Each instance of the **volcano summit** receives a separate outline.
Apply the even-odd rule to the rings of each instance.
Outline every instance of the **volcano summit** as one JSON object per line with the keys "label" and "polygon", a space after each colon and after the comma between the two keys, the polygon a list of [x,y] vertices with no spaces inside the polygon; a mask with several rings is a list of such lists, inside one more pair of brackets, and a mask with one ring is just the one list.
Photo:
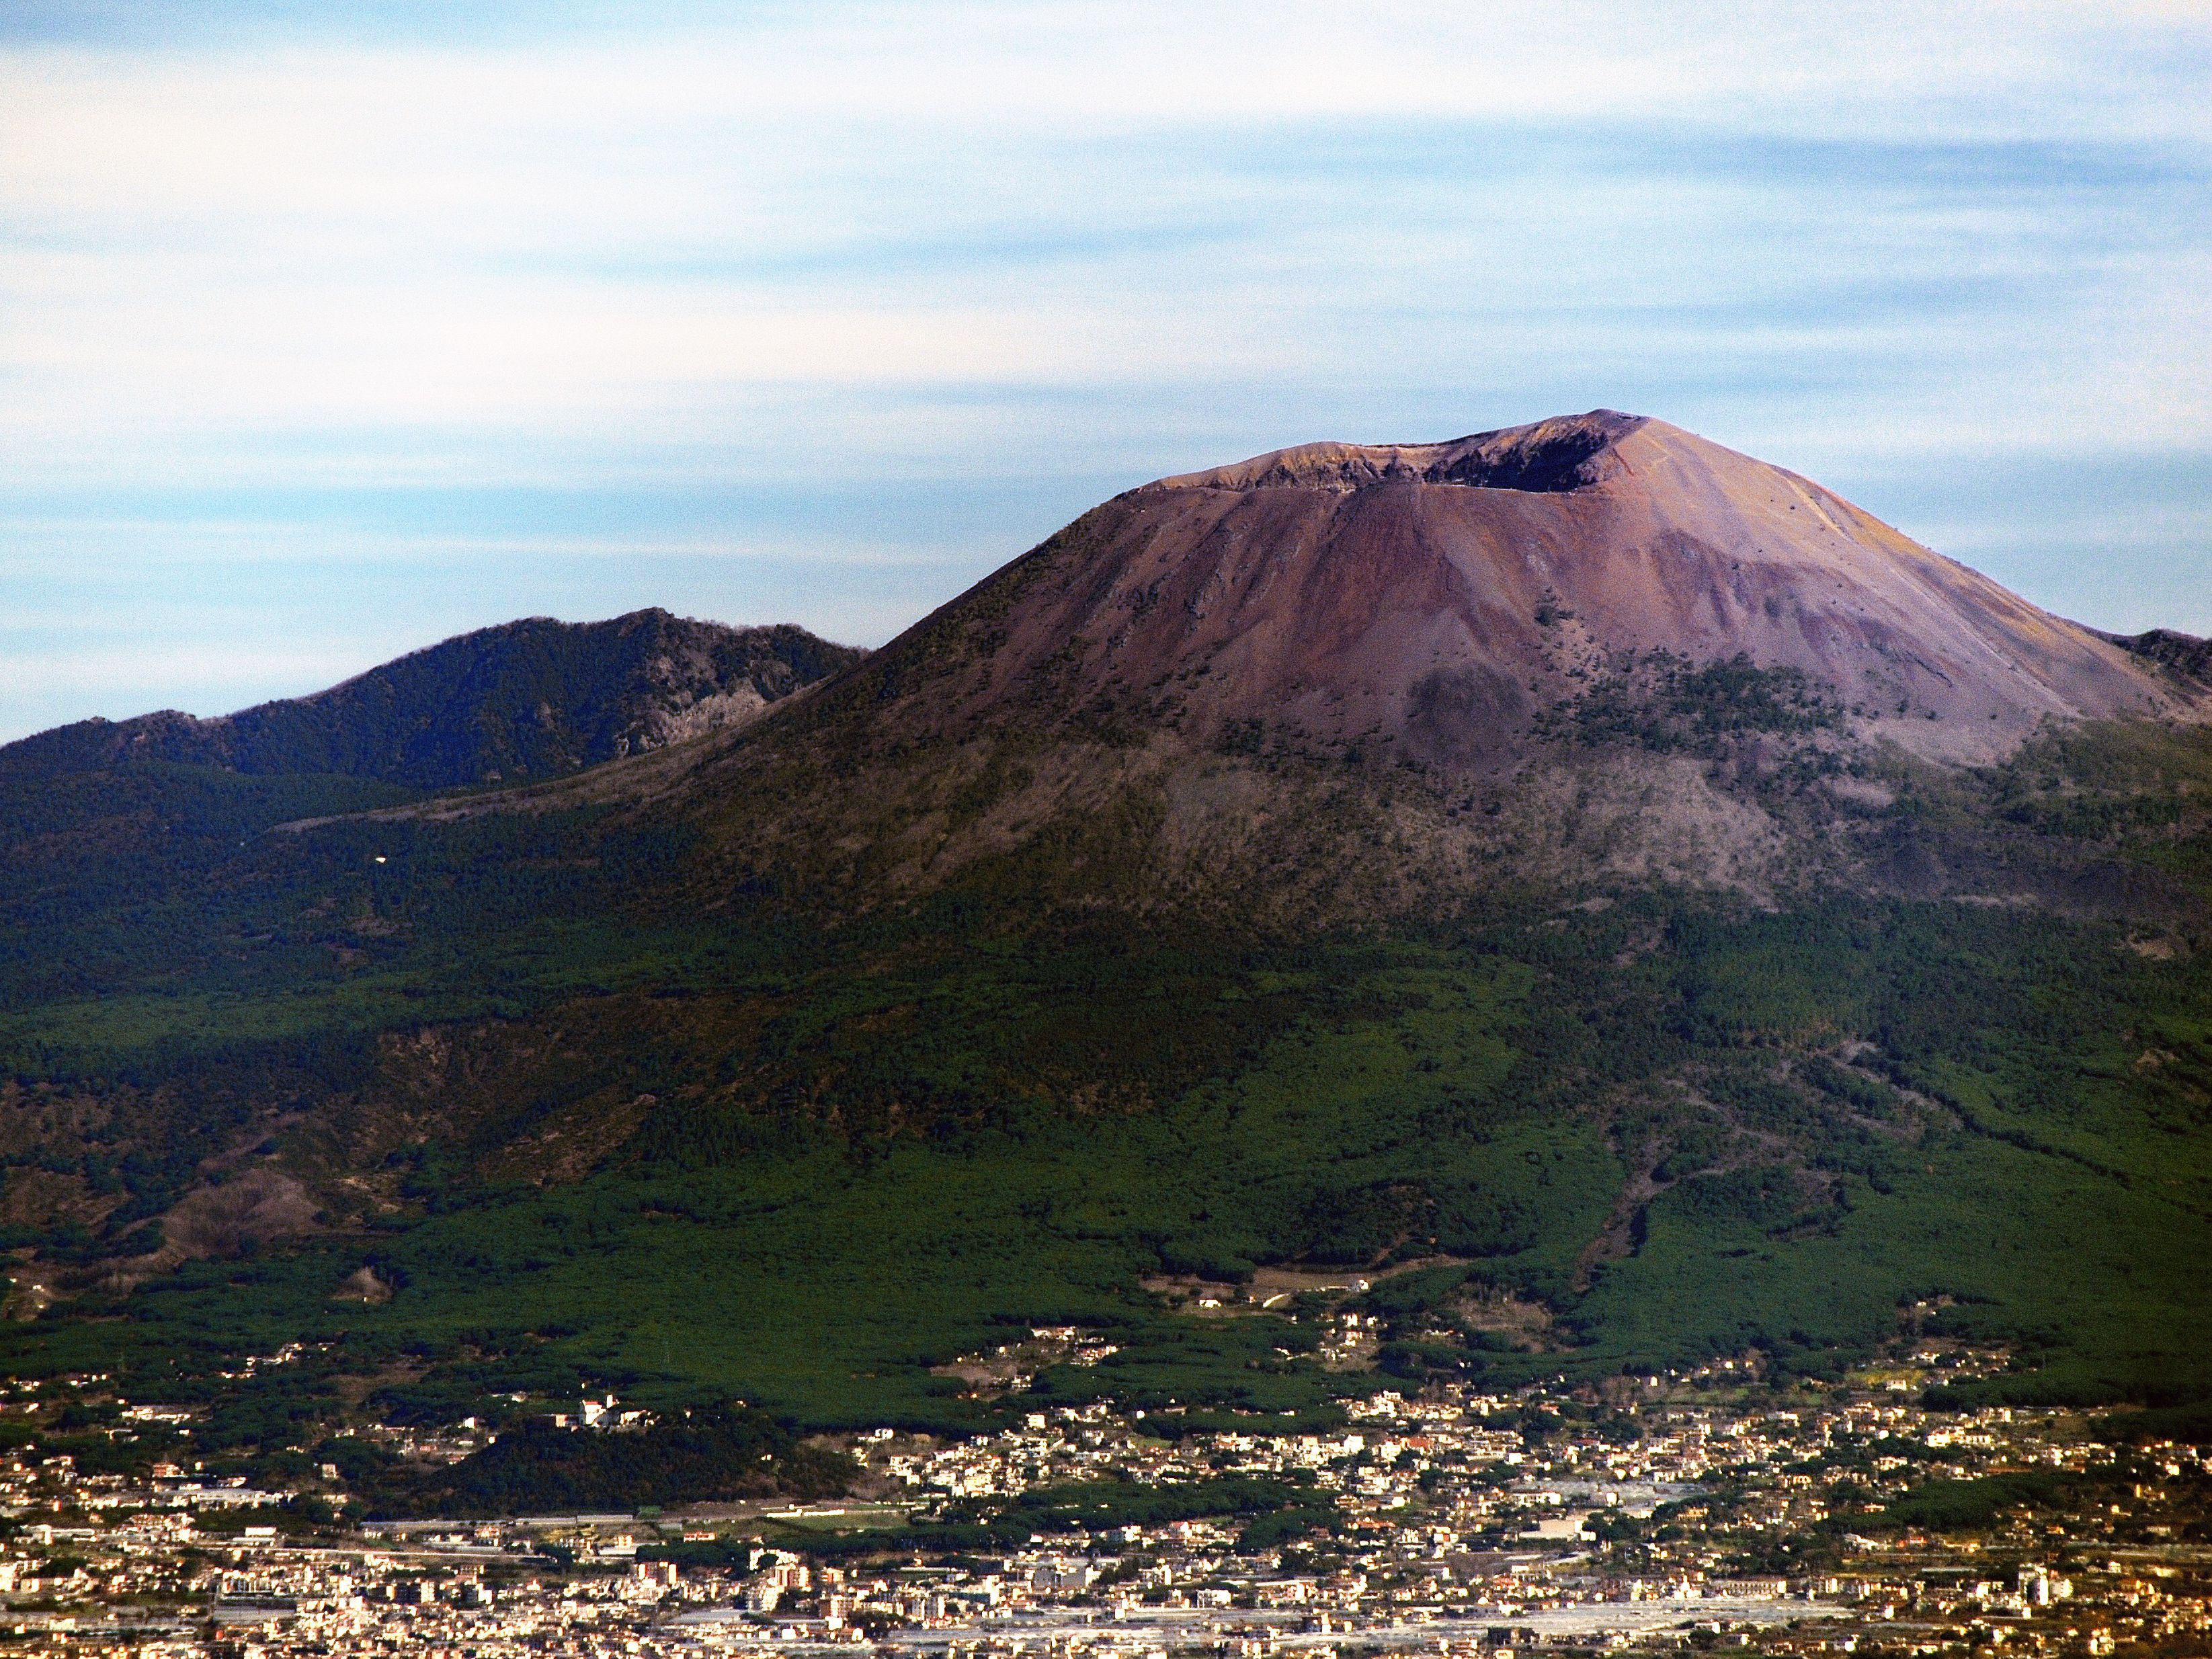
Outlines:
{"label": "volcano summit", "polygon": [[997,609],[999,584],[1019,586],[994,624],[1005,637],[949,711],[985,708],[1002,689],[1053,674],[1076,699],[1161,688],[1180,672],[1206,670],[1182,701],[1198,722],[1257,719],[1319,739],[1389,738],[1423,760],[1486,762],[1513,752],[1540,712],[1579,695],[1591,678],[1657,654],[1696,665],[1744,655],[1757,668],[1798,671],[1850,708],[1850,729],[1935,758],[1980,761],[2008,751],[2043,720],[2166,714],[2187,706],[2186,695],[2111,641],[2039,610],[1976,573],[1937,556],[1818,485],[1656,421],[1600,410],[1437,445],[1308,445],[1143,486],[1093,511],[1054,546],[955,603]]}
{"label": "volcano summit", "polygon": [[2194,723],[2212,706],[2175,651],[2105,636],[2048,614],[1805,479],[1654,420],[1599,410],[1433,445],[1309,445],[1139,487],[1103,504],[757,732],[587,776],[561,799],[644,798],[714,830],[728,874],[880,897],[931,888],[1038,840],[1090,843],[1042,878],[1067,896],[1110,870],[1117,889],[1269,909],[1428,904],[1510,883],[1660,879],[1771,893],[1786,883],[1927,881],[1942,860],[1921,848],[1900,859],[1892,823],[1869,846],[1863,808],[1891,802],[1904,773],[2002,762],[2036,735],[2108,720]]}
{"label": "volcano summit", "polygon": [[[544,623],[464,637],[331,695],[227,720],[76,727],[0,752],[0,1214],[17,1255],[0,1358],[16,1376],[118,1369],[225,1405],[221,1433],[293,1458],[374,1410],[465,1416],[496,1394],[544,1401],[611,1385],[672,1407],[744,1397],[812,1425],[895,1421],[960,1432],[1048,1395],[1226,1409],[1279,1429],[1373,1382],[1313,1362],[1317,1328],[1285,1297],[1200,1321],[1158,1287],[1405,1268],[1361,1306],[1388,1327],[1375,1363],[1398,1377],[1600,1378],[1745,1352],[1785,1380],[1932,1339],[2006,1352],[1984,1400],[2212,1401],[2212,737],[2207,647],[2170,631],[2117,640],[2051,616],[1807,481],[1652,420],[1601,411],[1432,445],[1309,445],[1127,490],[866,656],[786,631],[723,636],[654,613],[589,630]],[[959,1355],[1006,1351],[1007,1327],[1099,1330],[1110,1364],[1054,1369],[1016,1396],[956,1377]],[[231,1357],[283,1341],[313,1359],[243,1383]]]}

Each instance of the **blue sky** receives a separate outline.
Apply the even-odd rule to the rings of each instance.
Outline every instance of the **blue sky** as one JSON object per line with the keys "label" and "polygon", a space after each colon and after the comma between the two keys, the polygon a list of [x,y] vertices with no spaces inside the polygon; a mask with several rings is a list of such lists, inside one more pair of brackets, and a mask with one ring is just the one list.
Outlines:
{"label": "blue sky", "polygon": [[0,10],[0,735],[171,705],[205,714],[315,688],[440,636],[525,614],[595,617],[649,604],[732,621],[798,620],[838,638],[876,643],[1104,495],[1143,480],[1314,438],[1426,440],[1603,404],[1657,415],[1808,473],[2054,609],[2110,629],[2212,624],[2212,16],[2199,4],[1504,3],[1471,7],[921,3],[789,6],[15,3]]}

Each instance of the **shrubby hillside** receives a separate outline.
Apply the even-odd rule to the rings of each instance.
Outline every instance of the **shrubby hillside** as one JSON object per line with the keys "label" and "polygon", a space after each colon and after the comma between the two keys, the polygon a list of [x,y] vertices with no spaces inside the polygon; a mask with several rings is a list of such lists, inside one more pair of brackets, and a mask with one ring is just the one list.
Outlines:
{"label": "shrubby hillside", "polygon": [[[2187,641],[2111,640],[2047,616],[1807,483],[1657,423],[1603,413],[1432,447],[1312,447],[1117,496],[893,642],[767,716],[514,788],[444,791],[371,767],[336,781],[158,758],[15,794],[0,933],[0,1213],[17,1255],[6,1358],[19,1370],[112,1367],[221,1402],[215,1434],[252,1447],[362,1397],[383,1413],[459,1417],[488,1394],[614,1385],[673,1408],[746,1398],[797,1429],[863,1420],[957,1428],[1030,1401],[1097,1395],[1296,1425],[1372,1376],[1604,1375],[1746,1349],[1801,1370],[1930,1334],[2008,1352],[1996,1395],[2185,1406],[2207,1397],[2212,1332],[2194,1284],[2212,1245],[2212,742]],[[1295,1269],[1363,1271],[1383,1328],[1370,1351],[1322,1366],[1318,1307],[1238,1287]],[[973,1357],[1073,1325],[1091,1352],[1039,1351],[1018,1395],[977,1382]],[[296,1364],[216,1384],[227,1355],[306,1339]]]}
{"label": "shrubby hillside", "polygon": [[20,791],[33,784],[148,763],[207,768],[256,777],[305,776],[361,779],[422,791],[553,776],[756,719],[771,702],[848,665],[862,653],[822,641],[798,627],[732,628],[647,609],[603,623],[575,624],[535,617],[458,636],[307,697],[276,701],[212,720],[167,711],[120,722],[91,720],[0,747],[0,788]]}

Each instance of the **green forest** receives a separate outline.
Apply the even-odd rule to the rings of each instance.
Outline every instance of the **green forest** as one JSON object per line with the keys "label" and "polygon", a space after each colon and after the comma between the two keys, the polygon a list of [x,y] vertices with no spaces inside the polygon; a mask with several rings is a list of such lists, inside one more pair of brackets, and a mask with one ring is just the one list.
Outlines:
{"label": "green forest", "polygon": [[[603,1384],[666,1411],[743,1399],[796,1430],[883,1424],[959,1431],[1042,1403],[1108,1396],[1151,1410],[1280,1429],[1331,1419],[1336,1397],[1384,1377],[1597,1378],[1756,1349],[1781,1373],[1826,1374],[1909,1333],[2002,1350],[2009,1368],[1971,1386],[1987,1398],[2188,1407],[2212,1397],[2212,1328],[2198,1283],[2212,1249],[2212,977],[2186,915],[1814,891],[1778,907],[1712,892],[1503,893],[1473,913],[1284,938],[952,888],[897,908],[831,914],[768,883],[697,913],[659,899],[687,865],[688,830],[593,809],[270,830],[287,816],[391,799],[356,779],[256,779],[156,762],[88,807],[59,787],[16,803],[52,832],[13,854],[0,975],[0,1048],[9,1092],[9,1190],[64,1192],[76,1212],[15,1219],[9,1243],[65,1294],[0,1329],[12,1373],[112,1372],[137,1395],[208,1402],[210,1442],[245,1454],[307,1443],[356,1413],[450,1422],[503,1394],[555,1397]],[[2205,756],[2117,739],[2054,749],[1901,805],[1920,824],[1993,820],[2035,848],[2082,845],[2189,893],[2211,869],[2189,813]],[[244,1159],[318,1183],[314,1224],[118,1276],[100,1266],[156,1252],[180,1194]],[[1197,1314],[1160,1291],[1164,1278],[1234,1286],[1281,1264],[1369,1269],[1384,1329],[1370,1370],[1317,1364],[1325,1318],[1310,1298]],[[1051,1363],[1013,1394],[971,1387],[952,1362],[1066,1324],[1113,1351],[1092,1364]],[[117,799],[155,803],[172,827],[156,856],[118,861],[100,850]],[[1500,1303],[1533,1310],[1516,1337],[1482,1314]],[[239,1359],[295,1344],[295,1358],[241,1374]],[[409,1070],[430,1032],[444,1071]],[[341,1293],[365,1267],[386,1295]]]}

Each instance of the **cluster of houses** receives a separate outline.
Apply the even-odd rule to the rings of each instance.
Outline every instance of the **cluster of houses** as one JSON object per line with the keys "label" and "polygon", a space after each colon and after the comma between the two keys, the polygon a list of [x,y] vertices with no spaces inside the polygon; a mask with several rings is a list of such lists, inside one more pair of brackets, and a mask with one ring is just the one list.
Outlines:
{"label": "cluster of houses", "polygon": [[[661,1654],[1158,1656],[1206,1654],[1735,1651],[1938,1655],[1966,1646],[2008,1653],[2100,1655],[2150,1643],[2212,1645],[2212,1579],[2188,1546],[2212,1478],[2201,1449],[2166,1445],[2142,1455],[2130,1513],[2011,1515],[1957,1534],[1905,1532],[1884,1518],[1890,1501],[1930,1480],[1968,1482],[1997,1471],[2080,1471],[2109,1456],[2076,1419],[2046,1411],[1932,1412],[1875,1378],[1825,1394],[1743,1388],[1709,1372],[1626,1380],[1608,1401],[1572,1389],[1375,1391],[1327,1431],[1183,1430],[1177,1408],[1148,1413],[1097,1404],[1032,1412],[998,1435],[953,1443],[884,1430],[848,1438],[868,1477],[860,1498],[807,1510],[732,1503],[666,1514],[532,1516],[337,1528],[305,1524],[299,1497],[329,1496],[328,1479],[297,1491],[205,1475],[181,1459],[131,1476],[92,1474],[26,1445],[0,1460],[0,1632],[55,1653],[222,1653],[233,1659],[434,1652],[467,1659]],[[1103,1480],[1182,1487],[1231,1477],[1297,1492],[1299,1524],[1269,1528],[1266,1512],[1043,1531],[981,1558],[912,1549],[905,1534],[948,1504],[974,1510],[1040,1488]],[[611,1395],[561,1413],[580,1431],[640,1425]],[[485,1437],[456,1424],[455,1446]]]}

